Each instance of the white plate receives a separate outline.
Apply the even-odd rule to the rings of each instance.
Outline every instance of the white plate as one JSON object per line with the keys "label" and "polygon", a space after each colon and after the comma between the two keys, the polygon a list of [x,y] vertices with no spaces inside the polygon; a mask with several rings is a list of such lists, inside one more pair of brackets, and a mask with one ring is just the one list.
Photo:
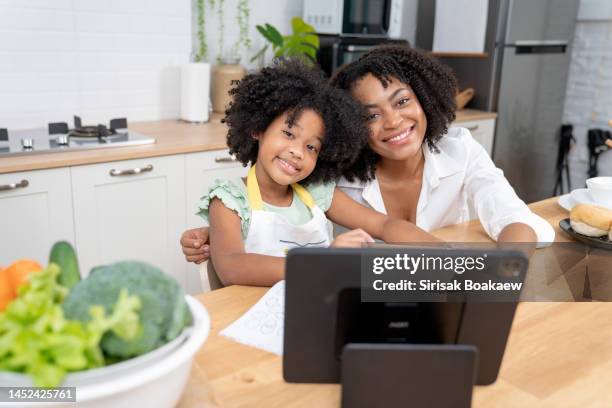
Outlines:
{"label": "white plate", "polygon": [[563,195],[558,198],[558,205],[565,209],[565,210],[570,211],[576,204],[574,200],[572,198],[570,193]]}
{"label": "white plate", "polygon": [[571,198],[575,203],[580,204],[587,204],[599,206],[609,208],[602,204],[595,202],[589,192],[585,187],[580,189],[576,189],[571,192]]}

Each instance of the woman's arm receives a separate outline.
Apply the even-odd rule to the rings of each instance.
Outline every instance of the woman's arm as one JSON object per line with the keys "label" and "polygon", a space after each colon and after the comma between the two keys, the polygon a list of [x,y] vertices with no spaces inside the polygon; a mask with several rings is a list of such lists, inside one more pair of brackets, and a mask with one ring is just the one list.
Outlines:
{"label": "woman's arm", "polygon": [[533,229],[529,225],[522,223],[512,223],[503,228],[498,237],[498,243],[509,242],[514,242],[537,243],[537,236]]}
{"label": "woman's arm", "polygon": [[501,170],[497,168],[483,147],[470,136],[469,131],[465,130],[461,138],[467,150],[468,159],[465,181],[465,189],[474,205],[480,221],[488,235],[499,242],[531,242],[543,245],[554,241],[555,233],[551,225],[546,221],[532,212],[524,202],[519,198]]}
{"label": "woman's arm", "polygon": [[534,230],[529,225],[521,223],[512,223],[503,228],[499,235],[497,240],[499,247],[518,250],[526,254],[529,259],[537,247],[538,238]]}
{"label": "woman's arm", "polygon": [[209,259],[210,254],[208,242],[209,238],[209,228],[206,227],[190,229],[183,232],[180,239],[180,243],[182,251],[184,254],[187,261],[199,264]]}
{"label": "woman's arm", "polygon": [[210,228],[209,230],[211,259],[217,274],[224,285],[234,285],[232,284],[259,286],[271,286],[284,278],[285,270],[285,258],[256,254],[245,253],[241,232],[241,221],[239,216],[232,210],[226,207],[219,199],[215,198],[210,204],[209,211]]}
{"label": "woman's arm", "polygon": [[332,202],[326,214],[329,219],[342,226],[349,229],[361,229],[375,238],[381,239],[386,242],[391,243],[416,242],[439,242],[439,239],[418,227],[414,224],[404,220],[392,218],[386,215],[364,206],[356,202],[338,188],[336,188],[333,197]]}

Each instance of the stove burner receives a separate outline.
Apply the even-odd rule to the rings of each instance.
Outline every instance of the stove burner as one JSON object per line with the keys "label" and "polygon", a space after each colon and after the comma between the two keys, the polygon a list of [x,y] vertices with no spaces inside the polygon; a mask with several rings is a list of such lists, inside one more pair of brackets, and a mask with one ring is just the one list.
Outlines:
{"label": "stove burner", "polygon": [[74,129],[69,129],[66,122],[49,123],[48,127],[49,131],[49,135],[58,135],[57,142],[60,145],[68,145],[68,138],[96,138],[101,142],[107,142],[106,138],[112,136],[119,135],[118,129],[127,129],[127,119],[121,118],[112,119],[108,128],[104,125],[100,124],[96,126],[83,126],[80,116],[74,116]]}
{"label": "stove burner", "polygon": [[105,126],[100,124],[96,126],[86,126],[78,127],[74,129],[69,131],[68,136],[72,137],[93,138],[101,138],[117,134],[117,131],[113,129],[109,129]]}

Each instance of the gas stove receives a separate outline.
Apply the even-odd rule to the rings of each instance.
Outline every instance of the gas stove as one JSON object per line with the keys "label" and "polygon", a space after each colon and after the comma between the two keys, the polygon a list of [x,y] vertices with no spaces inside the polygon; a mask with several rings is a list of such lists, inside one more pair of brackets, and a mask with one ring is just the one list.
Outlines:
{"label": "gas stove", "polygon": [[101,124],[93,126],[83,126],[80,117],[74,115],[74,126],[71,130],[66,122],[49,123],[47,129],[38,129],[9,131],[4,128],[0,128],[0,157],[7,156],[25,155],[55,152],[86,150],[96,148],[120,147],[151,144],[157,141],[153,138],[127,129],[127,118],[112,119],[108,127]]}

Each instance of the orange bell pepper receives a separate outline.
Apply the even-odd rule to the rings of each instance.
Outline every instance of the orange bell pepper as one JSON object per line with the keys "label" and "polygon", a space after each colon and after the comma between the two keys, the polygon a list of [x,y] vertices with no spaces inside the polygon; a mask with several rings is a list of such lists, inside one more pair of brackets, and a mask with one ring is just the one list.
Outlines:
{"label": "orange bell pepper", "polygon": [[0,310],[3,310],[9,302],[17,296],[17,291],[20,286],[27,283],[29,274],[42,270],[43,268],[38,262],[27,259],[22,259],[17,261],[16,261],[0,272]]}
{"label": "orange bell pepper", "polygon": [[15,294],[6,269],[0,268],[0,311],[4,310],[7,305],[15,296]]}

